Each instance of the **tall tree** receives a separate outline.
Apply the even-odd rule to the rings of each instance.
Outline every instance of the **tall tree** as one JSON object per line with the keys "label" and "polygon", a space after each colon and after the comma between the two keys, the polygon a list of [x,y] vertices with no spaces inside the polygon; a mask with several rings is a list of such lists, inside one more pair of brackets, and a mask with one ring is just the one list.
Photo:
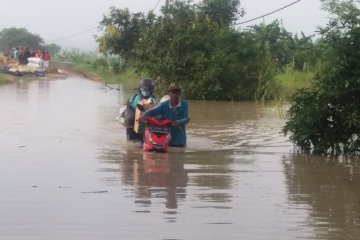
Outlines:
{"label": "tall tree", "polygon": [[30,33],[27,29],[23,28],[6,28],[8,29],[3,29],[0,33],[0,49],[5,53],[9,52],[13,47],[18,47],[20,46],[29,47],[33,49],[40,49],[42,44],[43,44],[43,40],[39,35]]}
{"label": "tall tree", "polygon": [[201,13],[202,13],[209,16],[213,21],[222,26],[229,26],[231,25],[237,20],[244,15],[244,11],[240,6],[240,1],[238,0],[205,0],[201,3],[200,3],[198,7]]}
{"label": "tall tree", "polygon": [[108,54],[117,54],[126,59],[129,59],[135,46],[140,40],[140,36],[146,26],[150,24],[155,15],[150,12],[146,18],[143,13],[137,13],[131,14],[128,8],[122,9],[117,9],[111,6],[109,14],[104,16],[102,21],[100,23],[100,29],[105,33],[101,36],[97,36],[96,40],[99,44],[99,49],[101,53]]}
{"label": "tall tree", "polygon": [[315,69],[316,63],[318,59],[317,50],[312,40],[313,36],[307,36],[306,37],[304,33],[301,33],[301,37],[299,37],[296,33],[293,39],[293,44],[292,48],[293,52],[293,59],[292,61],[293,69],[298,71],[313,70]]}
{"label": "tall tree", "polygon": [[50,55],[55,55],[59,53],[61,49],[61,47],[56,44],[52,43],[48,44],[46,44],[42,46],[42,47],[44,51],[48,51],[52,54]]}
{"label": "tall tree", "polygon": [[[175,81],[183,85],[184,93],[189,97],[195,99],[249,99],[254,91],[249,89],[254,85],[249,81],[253,69],[250,65],[256,65],[249,60],[254,58],[252,39],[252,33],[238,33],[228,24],[234,20],[233,16],[237,16],[240,9],[229,4],[224,5],[218,4],[213,5],[209,3],[219,3],[219,1],[209,1],[205,3],[193,4],[189,1],[170,1],[168,6],[163,9],[163,16],[156,19],[155,24],[142,35],[142,39],[136,47],[136,64],[140,69],[144,70],[157,77],[163,85]],[[215,12],[227,12],[221,17]],[[226,24],[221,20],[222,18],[226,19]]]}
{"label": "tall tree", "polygon": [[284,132],[290,134],[290,138],[294,143],[303,149],[312,149],[317,152],[338,154],[343,153],[360,153],[360,11],[356,4],[351,0],[342,1],[338,0],[322,0],[324,8],[331,14],[332,18],[326,27],[321,29],[322,39],[328,46],[329,62],[328,67],[324,68],[326,71],[320,72],[314,82],[314,86],[310,89],[306,89],[299,92],[294,98],[289,113]]}

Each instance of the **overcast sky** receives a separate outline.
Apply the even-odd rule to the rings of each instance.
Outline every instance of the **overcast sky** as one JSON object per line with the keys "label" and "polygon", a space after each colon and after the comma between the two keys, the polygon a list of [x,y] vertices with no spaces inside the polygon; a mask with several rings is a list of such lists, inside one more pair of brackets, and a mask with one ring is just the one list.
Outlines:
{"label": "overcast sky", "polygon": [[[103,15],[108,13],[111,6],[119,8],[129,8],[131,12],[147,12],[155,7],[160,2],[155,10],[156,13],[164,4],[166,0],[10,0],[1,2],[0,31],[5,28],[16,27],[22,27],[28,29],[29,32],[38,34],[44,39],[46,43],[55,43],[65,48],[78,48],[84,50],[96,50],[96,44],[93,35],[97,33],[97,26]],[[244,27],[251,25],[258,24],[264,21],[269,24],[276,18],[282,21],[285,28],[289,31],[295,33],[299,33],[302,31],[307,35],[313,34],[319,25],[324,26],[327,22],[327,13],[320,9],[321,5],[319,0],[301,0],[301,1],[285,9],[270,16],[242,25]],[[273,11],[297,0],[240,0],[242,7],[246,10],[246,15],[238,21],[245,21]]]}

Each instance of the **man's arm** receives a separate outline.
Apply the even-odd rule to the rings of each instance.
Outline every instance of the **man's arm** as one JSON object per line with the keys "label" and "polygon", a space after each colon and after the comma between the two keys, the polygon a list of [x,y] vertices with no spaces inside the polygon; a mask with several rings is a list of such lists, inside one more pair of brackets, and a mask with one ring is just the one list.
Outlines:
{"label": "man's arm", "polygon": [[145,117],[152,116],[154,116],[162,114],[163,110],[163,106],[165,102],[163,103],[162,103],[146,111],[144,114]]}
{"label": "man's arm", "polygon": [[182,109],[184,112],[184,117],[176,121],[178,121],[180,125],[180,126],[184,126],[188,123],[190,119],[189,120],[188,107],[188,103],[184,101],[181,104]]}

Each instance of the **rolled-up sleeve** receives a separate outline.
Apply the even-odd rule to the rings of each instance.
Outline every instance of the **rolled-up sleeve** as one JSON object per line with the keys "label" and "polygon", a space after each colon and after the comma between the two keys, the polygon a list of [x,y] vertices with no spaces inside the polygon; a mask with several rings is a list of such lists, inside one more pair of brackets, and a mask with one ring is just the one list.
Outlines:
{"label": "rolled-up sleeve", "polygon": [[183,101],[185,102],[182,102],[182,106],[181,107],[183,111],[183,117],[180,119],[178,119],[179,122],[181,126],[182,126],[186,125],[189,121],[190,120],[188,110],[188,106],[187,102]]}

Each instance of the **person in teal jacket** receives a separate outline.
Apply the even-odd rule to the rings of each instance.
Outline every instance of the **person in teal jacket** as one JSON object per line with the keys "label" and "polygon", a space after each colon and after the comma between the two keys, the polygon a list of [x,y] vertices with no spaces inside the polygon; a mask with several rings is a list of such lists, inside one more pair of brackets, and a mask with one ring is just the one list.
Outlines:
{"label": "person in teal jacket", "polygon": [[134,126],[135,110],[137,107],[137,105],[140,101],[145,100],[154,104],[156,104],[156,99],[153,95],[154,89],[154,84],[152,79],[146,78],[141,80],[140,79],[139,84],[138,91],[134,96],[130,98],[130,99],[128,103],[129,110],[128,108],[129,114],[127,115],[132,118],[131,123],[126,129],[126,135],[128,140],[135,140],[139,141],[143,144],[143,133],[136,133],[134,130]]}
{"label": "person in teal jacket", "polygon": [[160,115],[163,119],[169,119],[173,121],[171,131],[171,139],[170,146],[175,147],[185,147],[187,139],[186,134],[186,125],[189,121],[188,104],[186,101],[181,98],[181,88],[175,84],[171,84],[168,89],[169,95],[169,99],[161,103],[157,106],[145,112],[143,117]]}

